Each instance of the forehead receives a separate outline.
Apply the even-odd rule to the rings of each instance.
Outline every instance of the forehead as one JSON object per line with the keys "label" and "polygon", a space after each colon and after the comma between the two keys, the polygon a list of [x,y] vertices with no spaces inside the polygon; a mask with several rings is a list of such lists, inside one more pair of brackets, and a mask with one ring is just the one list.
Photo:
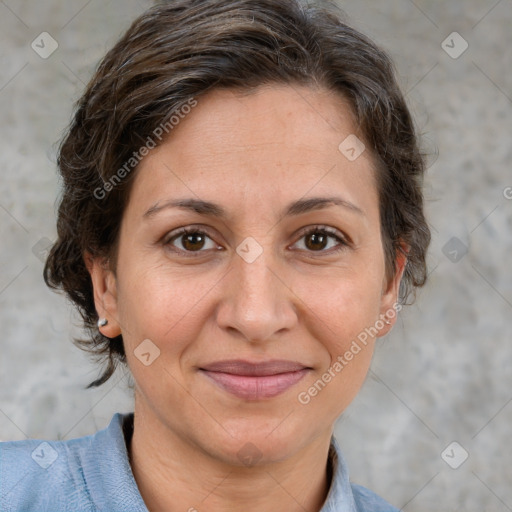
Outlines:
{"label": "forehead", "polygon": [[315,89],[302,86],[272,85],[258,88],[250,93],[231,89],[217,89],[197,98],[197,105],[175,126],[167,140],[149,153],[140,164],[134,186],[135,201],[144,203],[169,200],[175,197],[192,196],[245,206],[261,210],[264,203],[284,203],[303,196],[332,195],[333,191],[341,191],[346,200],[357,203],[364,209],[376,207],[377,198],[372,159],[367,149],[353,161],[342,150],[344,141],[363,140],[348,102],[340,96],[324,89]]}

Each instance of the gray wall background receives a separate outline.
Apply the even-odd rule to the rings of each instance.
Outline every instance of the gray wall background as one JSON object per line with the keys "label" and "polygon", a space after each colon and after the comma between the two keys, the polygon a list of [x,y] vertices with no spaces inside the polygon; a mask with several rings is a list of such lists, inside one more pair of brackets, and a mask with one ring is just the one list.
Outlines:
{"label": "gray wall background", "polygon": [[[434,237],[429,256],[430,283],[418,293],[417,303],[404,309],[394,330],[379,343],[369,376],[360,394],[337,423],[336,432],[348,461],[352,480],[372,489],[405,511],[431,511],[502,512],[512,510],[512,451],[510,442],[512,419],[512,263],[512,0],[384,0],[338,1],[347,14],[349,22],[378,41],[394,57],[402,85],[422,133],[426,150],[432,153],[426,183],[427,213]],[[55,200],[60,190],[55,168],[56,144],[69,120],[73,107],[98,60],[149,2],[132,0],[43,0],[38,1],[0,0],[0,327],[0,439],[67,439],[93,433],[107,425],[113,413],[133,410],[127,377],[121,372],[99,390],[83,390],[97,374],[96,366],[69,341],[79,332],[79,319],[64,298],[47,289],[42,278],[44,249],[55,236]],[[59,43],[56,51],[44,60],[30,46],[42,32],[47,32]],[[452,469],[462,456],[466,451],[470,456],[459,468]],[[451,34],[455,31],[470,45],[463,54],[464,42]],[[443,452],[452,441],[460,444]]]}

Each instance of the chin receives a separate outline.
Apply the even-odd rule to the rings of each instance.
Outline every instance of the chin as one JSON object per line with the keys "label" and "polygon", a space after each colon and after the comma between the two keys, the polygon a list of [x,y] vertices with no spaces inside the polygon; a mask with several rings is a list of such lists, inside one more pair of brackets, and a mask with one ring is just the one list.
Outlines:
{"label": "chin", "polygon": [[[256,418],[239,419],[231,421],[228,425],[223,425],[225,429],[219,427],[221,437],[215,445],[214,450],[219,458],[232,465],[251,466],[280,462],[294,455],[304,444],[308,444],[315,435],[294,427],[299,427],[291,422],[286,416],[274,421],[260,421]],[[287,420],[291,423],[286,425]],[[209,435],[211,440],[211,431]]]}

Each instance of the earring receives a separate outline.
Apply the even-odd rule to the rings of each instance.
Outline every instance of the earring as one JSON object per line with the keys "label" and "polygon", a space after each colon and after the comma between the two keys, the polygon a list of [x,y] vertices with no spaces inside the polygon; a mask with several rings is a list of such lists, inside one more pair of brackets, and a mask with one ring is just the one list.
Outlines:
{"label": "earring", "polygon": [[99,328],[104,326],[108,324],[108,320],[105,318],[100,318],[97,323],[98,327]]}

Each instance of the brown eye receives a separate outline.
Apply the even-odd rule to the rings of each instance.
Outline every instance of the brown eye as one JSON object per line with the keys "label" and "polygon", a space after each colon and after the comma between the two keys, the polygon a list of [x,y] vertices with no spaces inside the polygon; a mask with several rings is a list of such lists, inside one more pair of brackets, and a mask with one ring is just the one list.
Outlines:
{"label": "brown eye", "polygon": [[[338,251],[344,249],[348,244],[342,237],[337,234],[338,232],[327,227],[316,227],[314,228],[302,233],[300,240],[305,240],[304,245],[306,251],[311,252],[316,252],[329,253]],[[329,241],[333,241],[338,242],[333,244]],[[333,249],[332,251],[325,249]]]}
{"label": "brown eye", "polygon": [[313,250],[321,250],[325,248],[327,244],[329,236],[324,233],[316,231],[309,234],[305,236],[306,242],[305,244],[308,249]]}
{"label": "brown eye", "polygon": [[204,246],[205,240],[205,235],[201,233],[196,232],[194,233],[189,233],[181,235],[182,239],[182,245],[186,250],[193,251],[200,249]]}
{"label": "brown eye", "polygon": [[[208,234],[201,230],[197,229],[184,228],[169,238],[164,243],[165,245],[177,250],[177,252],[182,252],[194,253],[206,252],[202,249],[214,249],[218,247],[209,236]],[[208,240],[210,240],[210,247],[207,247]]]}

